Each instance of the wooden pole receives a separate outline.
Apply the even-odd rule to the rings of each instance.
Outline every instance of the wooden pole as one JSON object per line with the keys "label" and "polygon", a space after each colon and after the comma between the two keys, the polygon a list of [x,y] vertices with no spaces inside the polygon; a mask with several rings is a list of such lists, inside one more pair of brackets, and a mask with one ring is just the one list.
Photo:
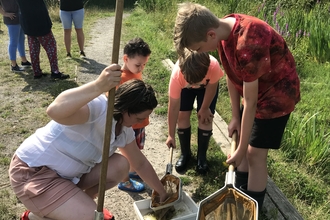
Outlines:
{"label": "wooden pole", "polygon": [[[95,220],[104,220],[103,211],[104,199],[106,188],[106,183],[108,163],[109,154],[111,137],[112,129],[112,123],[114,107],[115,91],[115,87],[109,91],[108,96],[108,104],[106,120],[103,151],[102,158],[101,167],[101,171],[99,183],[98,196],[98,200],[97,209],[95,212]],[[124,4],[124,0],[116,0],[115,19],[113,42],[112,58],[111,63],[118,63],[119,55],[120,41],[122,21]]]}

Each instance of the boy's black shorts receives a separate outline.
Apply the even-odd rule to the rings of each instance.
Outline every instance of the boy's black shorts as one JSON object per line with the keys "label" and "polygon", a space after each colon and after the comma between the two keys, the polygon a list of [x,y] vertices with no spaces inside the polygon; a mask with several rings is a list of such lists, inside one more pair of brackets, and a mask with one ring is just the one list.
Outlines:
{"label": "boy's black shorts", "polygon": [[269,119],[259,119],[255,118],[250,137],[249,144],[254,147],[258,148],[271,149],[279,149],[284,131],[288,120],[290,116],[290,114],[277,118]]}
{"label": "boy's black shorts", "polygon": [[[180,111],[192,111],[194,102],[197,97],[197,112],[198,112],[202,105],[204,99],[205,89],[206,88],[201,89],[197,89],[185,88],[181,90],[180,109]],[[217,101],[218,93],[219,89],[219,85],[218,85],[216,93],[209,107],[213,115],[215,113],[215,109]]]}

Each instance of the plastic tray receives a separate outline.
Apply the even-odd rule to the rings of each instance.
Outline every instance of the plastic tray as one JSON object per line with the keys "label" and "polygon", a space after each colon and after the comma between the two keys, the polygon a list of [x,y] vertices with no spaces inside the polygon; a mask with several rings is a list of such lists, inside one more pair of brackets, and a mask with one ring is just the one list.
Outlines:
{"label": "plastic tray", "polygon": [[[196,203],[192,200],[186,192],[182,192],[181,197],[181,198],[175,205],[176,214],[175,215],[171,220],[195,220],[197,215],[198,207]],[[153,212],[153,211],[150,207],[150,202],[151,198],[137,201],[136,200],[133,204],[134,209],[139,220],[144,220],[143,216],[149,213]]]}

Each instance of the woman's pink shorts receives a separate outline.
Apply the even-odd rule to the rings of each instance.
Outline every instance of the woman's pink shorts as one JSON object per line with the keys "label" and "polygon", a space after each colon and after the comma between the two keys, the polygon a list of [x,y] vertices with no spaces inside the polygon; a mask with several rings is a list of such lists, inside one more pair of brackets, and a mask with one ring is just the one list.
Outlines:
{"label": "woman's pink shorts", "polygon": [[20,201],[33,213],[41,217],[45,216],[63,204],[73,196],[81,190],[74,183],[69,180],[65,179],[61,177],[54,171],[45,166],[41,167],[30,167],[15,155],[14,155],[11,162],[9,170],[10,182],[14,192]]}

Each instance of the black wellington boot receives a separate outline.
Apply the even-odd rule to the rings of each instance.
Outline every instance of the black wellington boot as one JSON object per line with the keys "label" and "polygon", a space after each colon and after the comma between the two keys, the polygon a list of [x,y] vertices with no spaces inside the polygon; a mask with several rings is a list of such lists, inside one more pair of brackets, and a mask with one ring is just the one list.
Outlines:
{"label": "black wellington boot", "polygon": [[181,151],[181,154],[177,162],[176,163],[175,168],[178,173],[185,171],[187,167],[187,165],[191,157],[191,146],[190,142],[191,136],[191,127],[189,127],[185,129],[177,129],[177,133],[179,138]]}
{"label": "black wellington boot", "polygon": [[236,169],[235,174],[235,187],[239,189],[242,185],[247,185],[248,181],[248,172],[244,172],[238,171]]}
{"label": "black wellington boot", "polygon": [[248,195],[257,201],[258,205],[259,214],[261,212],[265,196],[266,192],[266,189],[264,189],[264,190],[260,192],[250,191],[247,190],[247,185],[242,185],[240,188],[240,190]]}
{"label": "black wellington boot", "polygon": [[208,130],[203,130],[199,128],[198,129],[198,143],[197,162],[197,167],[196,169],[198,173],[202,174],[206,174],[209,169],[207,163],[206,155],[210,139],[212,134],[212,130],[206,131]]}

